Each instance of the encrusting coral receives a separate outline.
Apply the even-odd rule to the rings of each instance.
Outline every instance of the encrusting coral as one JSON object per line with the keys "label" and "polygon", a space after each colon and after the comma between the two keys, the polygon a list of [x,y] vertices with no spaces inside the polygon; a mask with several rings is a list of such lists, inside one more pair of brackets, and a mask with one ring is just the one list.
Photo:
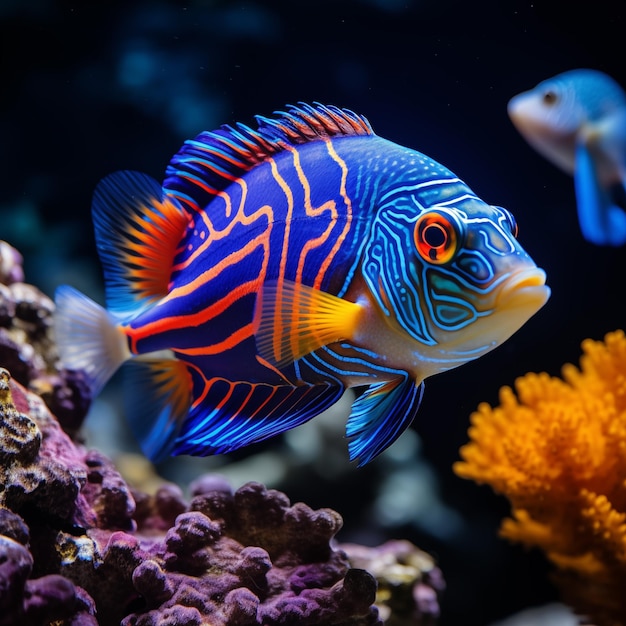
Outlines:
{"label": "encrusting coral", "polygon": [[368,547],[357,544],[341,544],[341,548],[346,552],[352,565],[365,569],[376,577],[378,584],[376,603],[386,626],[402,626],[418,624],[429,626],[436,624],[439,616],[439,599],[445,588],[445,583],[440,569],[436,566],[432,557],[414,546],[411,542],[403,540],[391,540],[379,546]]}
{"label": "encrusting coral", "polygon": [[[251,481],[234,491],[223,479],[206,474],[191,484],[189,501],[177,485],[163,483],[152,496],[130,488],[109,458],[73,439],[89,405],[79,374],[55,370],[55,351],[50,335],[50,306],[45,296],[30,286],[23,286],[19,255],[4,244],[0,247],[0,409],[0,626],[168,626],[240,626],[295,624],[302,626],[376,626],[384,623],[375,604],[377,580],[359,561],[352,564],[348,553],[334,539],[342,524],[342,516],[330,509],[313,510],[301,502],[292,505],[285,494]],[[443,582],[431,558],[424,558],[422,571],[415,567],[409,588],[414,590],[413,600],[399,610],[411,616],[411,623],[424,626],[436,623]],[[29,322],[16,316],[17,294],[28,292],[36,314]],[[67,419],[63,428],[50,408],[58,406]],[[419,552],[411,543],[400,552]],[[21,379],[11,375],[15,365]]]}
{"label": "encrusting coral", "polygon": [[471,441],[461,449],[462,461],[455,464],[454,469],[459,476],[487,484],[511,501],[513,518],[504,520],[500,533],[509,540],[541,548],[556,567],[555,578],[565,601],[581,615],[585,615],[599,626],[626,625],[626,595],[623,588],[626,577],[626,335],[620,330],[606,334],[604,341],[584,340],[580,365],[566,364],[562,369],[562,379],[543,373],[529,373],[515,381],[515,390],[504,386],[500,391],[500,405],[494,408],[483,402],[473,416],[469,433]]}
{"label": "encrusting coral", "polygon": [[58,358],[51,331],[54,302],[35,287],[24,282],[21,254],[4,241],[0,241],[0,365],[10,371],[13,379],[43,398],[63,427],[69,434],[75,434],[80,427],[89,407],[89,388],[81,373],[56,368]]}

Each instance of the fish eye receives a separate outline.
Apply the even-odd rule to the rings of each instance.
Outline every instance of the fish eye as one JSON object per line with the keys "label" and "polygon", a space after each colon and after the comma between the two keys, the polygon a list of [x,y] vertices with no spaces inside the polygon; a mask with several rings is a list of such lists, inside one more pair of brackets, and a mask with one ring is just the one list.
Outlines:
{"label": "fish eye", "polygon": [[419,216],[415,225],[414,234],[415,245],[419,254],[425,261],[438,265],[448,263],[453,259],[461,245],[461,235],[459,226],[451,216],[439,211],[429,211]]}
{"label": "fish eye", "polygon": [[543,93],[542,100],[543,98],[543,103],[547,105],[552,105],[556,102],[558,98],[556,92],[552,90],[548,90]]}

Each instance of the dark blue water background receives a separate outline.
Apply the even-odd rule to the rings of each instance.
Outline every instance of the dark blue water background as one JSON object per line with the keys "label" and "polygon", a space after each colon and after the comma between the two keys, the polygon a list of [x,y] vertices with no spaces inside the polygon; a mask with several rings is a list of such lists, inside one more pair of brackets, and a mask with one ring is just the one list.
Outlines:
{"label": "dark blue water background", "polygon": [[[560,71],[583,66],[604,70],[626,86],[623,40],[626,29],[625,4],[603,0],[575,5],[563,2],[339,0],[140,2],[111,0],[94,9],[82,2],[4,0],[0,6],[1,79],[0,96],[0,237],[16,245],[26,257],[27,279],[51,294],[58,283],[69,282],[101,300],[102,286],[89,215],[91,193],[99,178],[116,169],[138,169],[160,179],[168,160],[186,138],[225,122],[252,122],[253,114],[266,114],[300,100],[335,104],[365,114],[379,135],[427,153],[453,170],[489,202],[507,207],[518,219],[522,244],[547,272],[553,295],[547,306],[502,347],[478,361],[429,380],[421,412],[406,445],[410,459],[401,452],[358,471],[348,464],[345,443],[338,432],[339,470],[313,462],[273,481],[293,499],[337,509],[346,519],[340,539],[377,543],[391,537],[409,539],[437,556],[448,582],[441,625],[481,625],[526,607],[555,599],[542,554],[507,545],[495,533],[509,505],[486,488],[458,479],[450,469],[467,437],[468,417],[480,401],[496,402],[498,388],[528,371],[560,372],[561,363],[578,360],[580,340],[599,337],[624,324],[623,290],[626,249],[598,248],[584,241],[577,227],[572,180],[536,154],[518,135],[505,114],[509,97]],[[289,447],[281,438],[220,460],[224,464],[287,454]],[[176,476],[174,468],[164,466],[162,474]],[[419,441],[419,461],[411,449]]]}

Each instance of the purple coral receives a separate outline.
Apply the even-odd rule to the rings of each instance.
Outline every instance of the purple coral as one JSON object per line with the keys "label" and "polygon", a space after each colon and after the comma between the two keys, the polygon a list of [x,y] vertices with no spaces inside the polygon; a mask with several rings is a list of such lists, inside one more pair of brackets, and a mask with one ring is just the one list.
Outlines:
{"label": "purple coral", "polygon": [[50,574],[35,578],[30,578],[33,571],[34,559],[26,544],[28,540],[28,528],[21,518],[7,509],[0,508],[0,626],[12,626],[18,623],[24,626],[36,626],[56,621],[79,626],[97,626],[94,603],[90,596],[70,580],[58,574]]}
{"label": "purple coral", "polygon": [[202,492],[196,487],[189,511],[181,514],[162,540],[150,545],[151,558],[141,563],[133,572],[133,585],[145,602],[145,610],[126,616],[123,626],[143,626],[166,623],[175,617],[193,625],[206,620],[215,625],[240,624],[377,624],[378,620],[374,604],[376,583],[369,573],[351,568],[344,554],[331,548],[330,541],[341,525],[341,518],[331,510],[314,511],[301,504],[291,505],[285,495],[256,483],[248,483],[233,493],[218,484],[217,490]]}
{"label": "purple coral", "polygon": [[0,241],[0,283],[7,285],[15,283],[19,283],[24,281],[24,274],[22,266],[23,258],[21,254],[14,248],[4,241]]}
{"label": "purple coral", "polygon": [[335,624],[368,625],[380,623],[374,603],[377,583],[367,571],[352,568],[344,553],[331,547],[331,540],[343,524],[340,515],[328,509],[314,510],[301,503],[292,505],[284,494],[250,482],[234,492],[219,479],[206,477],[193,484],[191,503],[186,503],[179,488],[165,484],[155,495],[138,494],[137,501],[109,459],[97,452],[76,444],[64,433],[41,400],[12,380],[6,370],[0,370],[0,449],[2,480],[6,487],[0,494],[0,536],[5,554],[1,583],[12,603],[4,607],[5,613],[26,623],[44,614],[73,620],[79,613],[84,624],[95,623],[95,608],[100,626],[119,624],[130,626],[171,623],[228,625],[249,624]]}
{"label": "purple coral", "polygon": [[24,591],[27,580],[32,570],[33,559],[27,548],[16,541],[7,537],[0,536],[0,615],[16,615],[21,608]]}

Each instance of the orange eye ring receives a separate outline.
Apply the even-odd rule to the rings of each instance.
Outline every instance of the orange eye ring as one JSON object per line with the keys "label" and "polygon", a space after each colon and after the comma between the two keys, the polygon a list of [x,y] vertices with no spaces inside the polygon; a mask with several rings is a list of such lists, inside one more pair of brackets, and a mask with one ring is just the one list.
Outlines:
{"label": "orange eye ring", "polygon": [[455,256],[461,245],[461,230],[458,223],[451,214],[432,210],[419,216],[414,228],[414,238],[417,251],[424,261],[438,265],[450,262]]}

